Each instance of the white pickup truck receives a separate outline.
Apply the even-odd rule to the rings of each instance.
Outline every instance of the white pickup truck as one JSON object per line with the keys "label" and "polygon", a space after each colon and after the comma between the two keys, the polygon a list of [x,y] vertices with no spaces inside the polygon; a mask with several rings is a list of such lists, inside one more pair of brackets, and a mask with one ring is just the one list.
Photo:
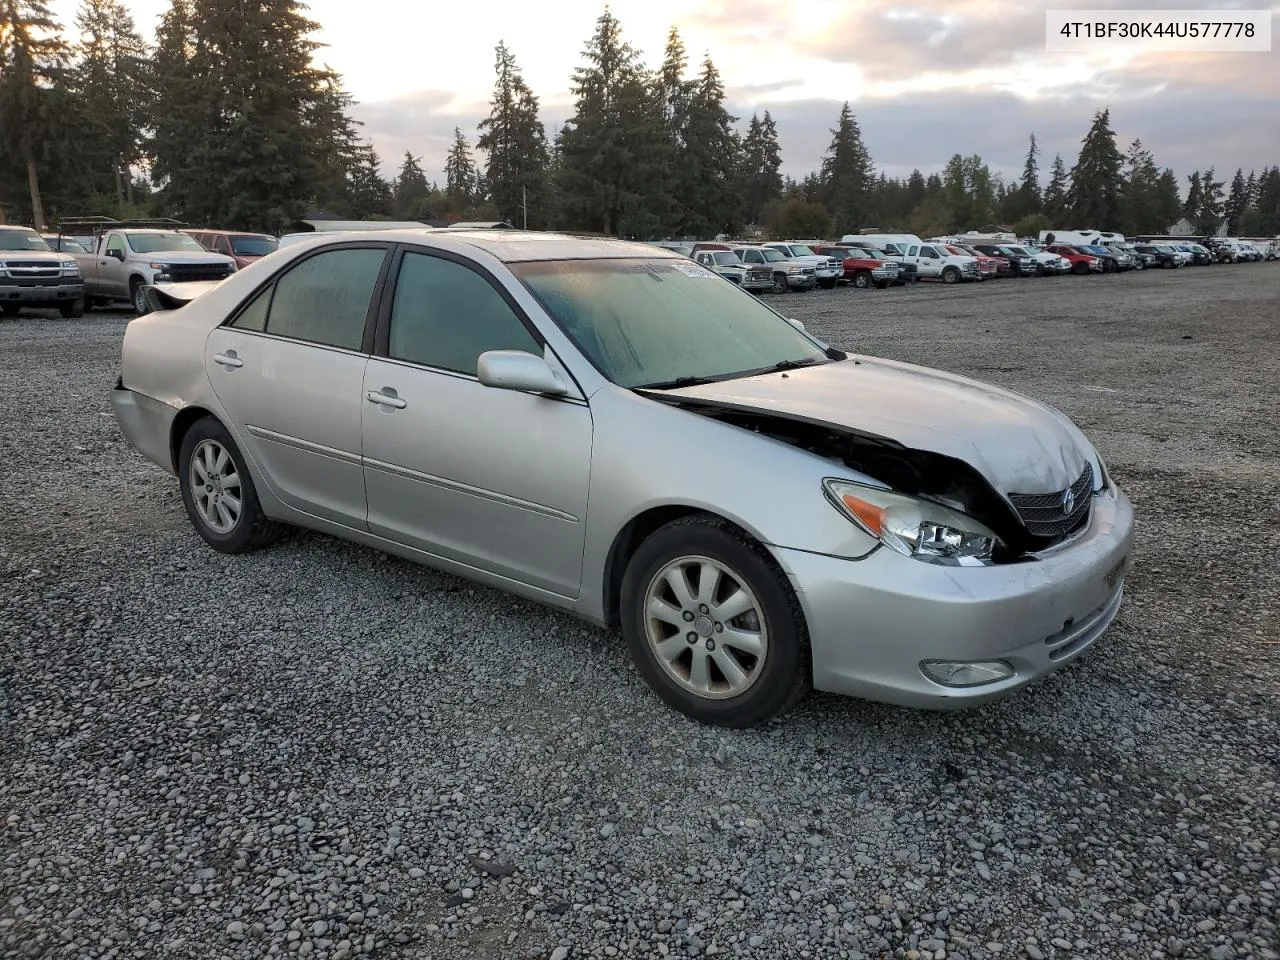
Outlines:
{"label": "white pickup truck", "polygon": [[137,312],[144,313],[150,308],[144,288],[150,285],[221,280],[236,272],[234,258],[209,252],[192,237],[175,229],[164,229],[123,227],[104,230],[98,237],[93,253],[74,255],[84,279],[86,302],[91,305],[123,301],[131,303]]}
{"label": "white pickup truck", "polygon": [[815,282],[826,290],[834,288],[843,275],[843,260],[815,253],[808,245],[790,241],[784,242],[776,241],[763,244],[765,247],[776,250],[787,259],[814,269]]}
{"label": "white pickup truck", "polygon": [[966,281],[980,281],[982,277],[977,258],[953,254],[940,244],[925,243],[913,235],[870,234],[866,235],[846,235],[841,242],[869,244],[883,252],[885,258],[899,263],[916,264],[918,278],[939,279],[948,284]]}

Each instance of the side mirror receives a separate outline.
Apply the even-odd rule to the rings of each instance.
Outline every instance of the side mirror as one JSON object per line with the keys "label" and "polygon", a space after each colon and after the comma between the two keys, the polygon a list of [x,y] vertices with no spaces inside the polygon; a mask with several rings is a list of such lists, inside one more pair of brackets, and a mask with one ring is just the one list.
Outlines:
{"label": "side mirror", "polygon": [[806,329],[805,325],[800,321],[794,318],[786,318],[788,323],[800,331],[805,331]]}
{"label": "side mirror", "polygon": [[482,353],[478,359],[477,372],[480,383],[488,387],[554,396],[562,396],[569,392],[567,386],[563,383],[544,358],[527,352],[514,350],[494,350]]}
{"label": "side mirror", "polygon": [[120,250],[108,250],[106,255],[111,258],[117,259],[118,261],[123,262],[124,260],[124,253]]}

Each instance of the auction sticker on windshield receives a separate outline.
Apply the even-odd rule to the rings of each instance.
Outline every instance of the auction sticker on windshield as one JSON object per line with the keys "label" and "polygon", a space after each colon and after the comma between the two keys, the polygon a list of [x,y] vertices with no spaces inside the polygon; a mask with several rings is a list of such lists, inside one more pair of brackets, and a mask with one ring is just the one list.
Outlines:
{"label": "auction sticker on windshield", "polygon": [[716,276],[715,273],[697,264],[689,263],[677,263],[674,268],[689,276],[695,278],[707,278]]}

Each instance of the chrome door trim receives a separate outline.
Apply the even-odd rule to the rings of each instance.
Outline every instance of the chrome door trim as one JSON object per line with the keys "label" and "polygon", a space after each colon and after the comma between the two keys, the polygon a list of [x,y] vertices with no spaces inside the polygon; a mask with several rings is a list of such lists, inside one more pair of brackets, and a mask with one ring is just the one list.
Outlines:
{"label": "chrome door trim", "polygon": [[572,523],[579,522],[579,518],[569,513],[541,504],[436,476],[366,457],[363,461],[366,467],[394,476],[443,488]]}
{"label": "chrome door trim", "polygon": [[360,465],[362,461],[360,455],[304,440],[250,424],[246,424],[246,428],[251,435],[257,438],[356,465]]}

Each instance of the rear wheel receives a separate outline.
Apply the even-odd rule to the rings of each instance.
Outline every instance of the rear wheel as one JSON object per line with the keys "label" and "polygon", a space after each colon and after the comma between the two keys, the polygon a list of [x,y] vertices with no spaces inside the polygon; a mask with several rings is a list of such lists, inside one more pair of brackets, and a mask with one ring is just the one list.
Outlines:
{"label": "rear wheel", "polygon": [[269,544],[279,532],[279,525],[263,513],[243,457],[230,434],[218,420],[212,417],[204,417],[194,423],[183,438],[178,462],[181,493],[188,517],[199,535],[219,552],[234,554],[249,552]]}
{"label": "rear wheel", "polygon": [[622,628],[638,671],[665,702],[686,715],[705,723],[730,727],[747,727],[767,720],[790,708],[808,689],[811,670],[807,626],[793,591],[760,545],[729,524],[714,517],[698,516],[678,520],[658,530],[642,543],[628,564],[621,590]]}
{"label": "rear wheel", "polygon": [[853,280],[853,285],[858,288],[865,289],[871,286],[872,278],[869,271],[864,270],[856,272]]}

